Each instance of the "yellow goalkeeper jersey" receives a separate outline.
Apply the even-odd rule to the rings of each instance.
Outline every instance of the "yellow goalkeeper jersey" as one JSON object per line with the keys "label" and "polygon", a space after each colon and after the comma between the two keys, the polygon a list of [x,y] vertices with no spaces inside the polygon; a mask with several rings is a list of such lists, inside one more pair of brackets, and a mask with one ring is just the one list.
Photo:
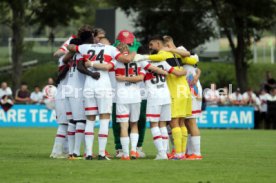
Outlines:
{"label": "yellow goalkeeper jersey", "polygon": [[[185,76],[182,76],[178,77],[173,74],[169,74],[167,77],[167,84],[170,91],[171,97],[171,104],[172,118],[186,117],[191,115],[192,111],[192,100],[191,96],[190,89]],[[149,60],[154,61],[168,61],[166,62],[177,70],[182,70],[184,64],[188,64],[193,65],[197,63],[197,61],[195,58],[187,57],[184,58],[177,54],[174,54],[170,52],[160,50],[158,53],[159,54],[149,55]]]}

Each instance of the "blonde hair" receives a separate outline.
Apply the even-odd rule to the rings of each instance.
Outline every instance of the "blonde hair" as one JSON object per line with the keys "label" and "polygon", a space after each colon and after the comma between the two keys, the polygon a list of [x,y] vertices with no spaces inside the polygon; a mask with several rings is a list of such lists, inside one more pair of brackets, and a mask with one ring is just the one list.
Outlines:
{"label": "blonde hair", "polygon": [[173,38],[171,36],[167,35],[165,35],[164,37],[163,35],[164,42],[165,44],[169,42],[173,42]]}
{"label": "blonde hair", "polygon": [[127,44],[126,43],[122,43],[122,42],[118,44],[116,48],[122,53],[125,52],[129,52],[129,48]]}

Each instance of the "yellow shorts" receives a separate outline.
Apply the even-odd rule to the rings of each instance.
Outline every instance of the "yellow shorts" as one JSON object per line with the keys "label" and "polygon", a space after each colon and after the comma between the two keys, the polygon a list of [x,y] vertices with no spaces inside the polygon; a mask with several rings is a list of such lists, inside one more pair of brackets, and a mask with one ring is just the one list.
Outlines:
{"label": "yellow shorts", "polygon": [[176,118],[187,117],[192,115],[192,98],[190,97],[184,97],[186,98],[180,97],[182,98],[171,98],[171,118]]}

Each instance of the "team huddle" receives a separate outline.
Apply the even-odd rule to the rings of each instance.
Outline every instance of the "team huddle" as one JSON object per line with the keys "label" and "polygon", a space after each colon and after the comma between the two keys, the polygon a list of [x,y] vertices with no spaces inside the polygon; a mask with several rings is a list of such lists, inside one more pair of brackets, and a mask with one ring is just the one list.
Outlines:
{"label": "team huddle", "polygon": [[[82,159],[91,160],[95,158],[93,151],[95,121],[98,115],[99,123],[98,140],[99,146],[97,160],[109,160],[110,155],[106,151],[110,119],[112,114],[113,131],[116,147],[116,157],[125,160],[135,159],[146,156],[142,149],[142,142],[144,138],[145,122],[149,121],[154,144],[157,150],[156,160],[198,160],[202,159],[200,148],[200,134],[195,120],[201,114],[202,90],[199,80],[200,71],[197,67],[198,57],[193,55],[182,46],[176,47],[171,36],[155,36],[150,39],[148,44],[149,52],[141,54],[133,48],[137,46],[134,35],[128,31],[121,31],[119,35],[120,41],[112,45],[105,36],[105,32],[100,29],[92,29],[89,25],[84,25],[78,31],[77,36],[71,36],[55,54],[59,59],[59,72],[57,82],[57,93],[55,97],[55,106],[58,124],[59,124],[52,153],[49,157],[55,158]],[[84,141],[85,155],[81,155],[81,146]],[[145,116],[145,120],[141,120],[141,116]]]}

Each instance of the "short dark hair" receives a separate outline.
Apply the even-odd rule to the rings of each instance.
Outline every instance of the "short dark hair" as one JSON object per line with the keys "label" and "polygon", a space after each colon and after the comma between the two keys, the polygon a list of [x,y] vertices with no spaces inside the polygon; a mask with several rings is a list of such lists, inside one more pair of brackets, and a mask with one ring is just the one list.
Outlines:
{"label": "short dark hair", "polygon": [[162,41],[160,42],[164,43],[164,39],[163,36],[159,35],[155,35],[153,36],[149,39],[149,43],[151,41]]}
{"label": "short dark hair", "polygon": [[27,83],[26,82],[22,82],[21,85],[22,86],[23,85],[27,85]]}
{"label": "short dark hair", "polygon": [[95,37],[99,35],[97,34],[103,33],[101,34],[106,34],[105,30],[101,28],[93,28],[92,33],[93,31],[93,36]]}
{"label": "short dark hair", "polygon": [[91,26],[90,25],[86,25],[86,24],[82,26],[78,31],[78,37],[80,38],[81,42],[93,42],[93,30]]}

